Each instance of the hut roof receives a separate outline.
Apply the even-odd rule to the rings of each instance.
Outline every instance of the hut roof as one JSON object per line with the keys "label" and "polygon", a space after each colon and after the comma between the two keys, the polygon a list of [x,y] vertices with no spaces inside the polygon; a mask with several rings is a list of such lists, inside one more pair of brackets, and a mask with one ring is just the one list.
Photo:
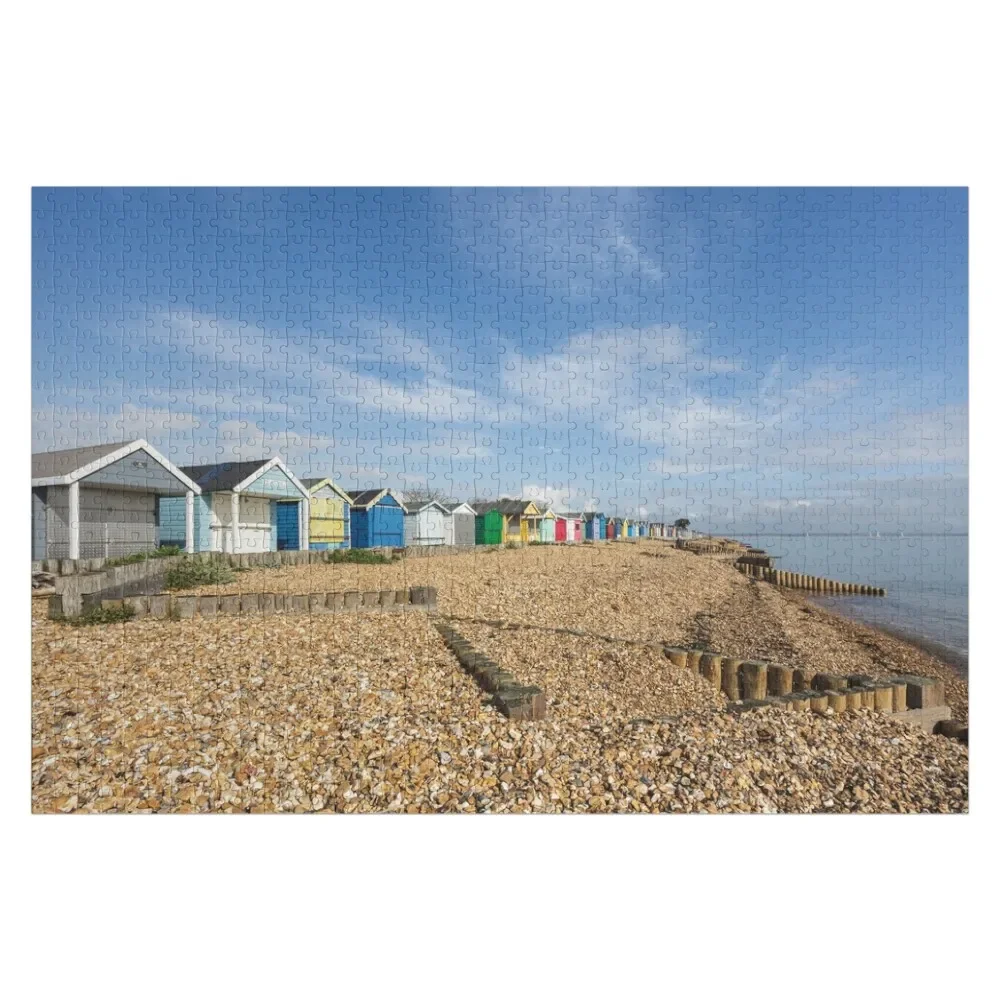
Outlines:
{"label": "hut roof", "polygon": [[67,484],[89,476],[139,450],[143,450],[156,462],[196,493],[201,493],[201,488],[193,478],[177,467],[142,438],[129,441],[36,453],[32,455],[32,484],[37,486]]}
{"label": "hut roof", "polygon": [[278,467],[304,495],[308,490],[288,469],[278,456],[272,458],[237,462],[226,462],[203,465],[182,467],[182,471],[201,487],[204,492],[227,492],[239,489],[247,489],[253,484],[247,482],[271,468]]}
{"label": "hut roof", "polygon": [[459,512],[462,508],[466,508],[466,510],[461,512],[475,513],[474,506],[466,502],[449,502],[442,505],[451,513]]}
{"label": "hut roof", "polygon": [[473,504],[471,505],[478,516],[494,511],[507,515],[522,515],[530,508],[538,509],[533,501],[528,501],[504,498],[500,500]]}
{"label": "hut roof", "polygon": [[432,500],[412,501],[402,501],[400,503],[405,513],[410,514],[417,513],[430,507],[436,507],[447,513],[449,512],[446,506],[438,501],[431,499]]}
{"label": "hut roof", "polygon": [[118,442],[112,444],[88,446],[33,454],[31,474],[33,479],[68,475],[80,468],[126,446],[130,442]]}
{"label": "hut roof", "polygon": [[398,495],[388,488],[372,489],[357,491],[346,491],[346,495],[350,498],[352,507],[368,509],[375,505],[386,495],[390,496],[399,506],[403,507],[403,502]]}
{"label": "hut roof", "polygon": [[308,478],[300,480],[304,486],[311,494],[324,486],[329,486],[342,499],[350,503],[350,496],[342,489],[328,476],[323,478]]}
{"label": "hut roof", "polygon": [[253,461],[237,462],[227,462],[204,465],[182,467],[182,471],[208,492],[219,491],[229,491],[244,481],[270,460],[262,459]]}

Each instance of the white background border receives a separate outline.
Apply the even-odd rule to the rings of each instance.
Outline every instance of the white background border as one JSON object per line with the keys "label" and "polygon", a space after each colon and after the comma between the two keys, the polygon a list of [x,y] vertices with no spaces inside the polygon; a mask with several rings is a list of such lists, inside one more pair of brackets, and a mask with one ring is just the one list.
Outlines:
{"label": "white background border", "polygon": [[983,636],[995,583],[995,335],[988,317],[997,275],[997,200],[995,32],[973,4],[786,4],[520,4],[334,4],[93,3],[22,6],[5,17],[3,162],[4,420],[13,483],[30,479],[30,186],[216,184],[971,185],[972,561],[973,782],[970,817],[520,817],[34,817],[30,815],[27,489],[5,495],[3,809],[8,988],[17,996],[298,996],[311,989],[351,996],[425,992],[468,996],[681,994],[799,996],[980,995],[988,925],[977,901],[995,899],[995,742],[988,713],[997,671]]}

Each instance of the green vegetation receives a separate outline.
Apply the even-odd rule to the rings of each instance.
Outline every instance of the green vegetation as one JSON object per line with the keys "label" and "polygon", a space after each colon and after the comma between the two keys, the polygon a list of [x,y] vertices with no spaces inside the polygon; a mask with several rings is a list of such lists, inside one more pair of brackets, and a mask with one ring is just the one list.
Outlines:
{"label": "green vegetation", "polygon": [[128,556],[118,557],[105,561],[104,568],[109,568],[143,562],[152,559],[158,559],[178,555],[182,552],[179,546],[169,545],[160,547],[154,551],[134,553]]}
{"label": "green vegetation", "polygon": [[393,562],[392,558],[374,550],[362,549],[335,549],[327,552],[325,561],[329,563],[384,564]]}
{"label": "green vegetation", "polygon": [[106,608],[99,606],[94,606],[84,611],[81,615],[62,619],[63,623],[73,626],[86,626],[110,624],[132,620],[136,613],[133,607],[123,604]]}
{"label": "green vegetation", "polygon": [[165,575],[164,588],[168,590],[187,589],[208,584],[222,584],[232,582],[234,578],[233,570],[227,565],[221,562],[185,561],[170,568]]}

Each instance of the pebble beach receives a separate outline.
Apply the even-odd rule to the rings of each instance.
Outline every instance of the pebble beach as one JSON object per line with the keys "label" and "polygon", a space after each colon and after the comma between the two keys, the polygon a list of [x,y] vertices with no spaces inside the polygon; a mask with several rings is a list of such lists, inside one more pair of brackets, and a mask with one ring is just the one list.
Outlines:
{"label": "pebble beach", "polygon": [[46,619],[44,599],[33,600],[32,800],[35,812],[399,812],[418,813],[649,812],[965,812],[968,807],[968,749],[962,744],[865,710],[833,716],[763,711],[735,714],[706,682],[641,643],[685,645],[837,673],[920,674],[943,678],[954,718],[967,719],[967,681],[947,663],[897,637],[843,619],[800,596],[740,575],[731,565],[647,541],[413,556],[385,565],[311,565],[242,572],[232,584],[204,589],[204,593],[358,591],[425,585],[438,588],[438,614],[521,681],[545,688],[549,712],[543,721],[510,722],[458,665],[426,613],[389,611],[334,615],[291,614],[173,621],[149,619],[78,628]]}

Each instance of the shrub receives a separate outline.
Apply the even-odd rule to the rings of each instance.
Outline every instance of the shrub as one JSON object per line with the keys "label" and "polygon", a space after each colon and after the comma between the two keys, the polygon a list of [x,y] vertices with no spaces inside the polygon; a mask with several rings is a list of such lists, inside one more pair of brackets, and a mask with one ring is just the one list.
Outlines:
{"label": "shrub", "polygon": [[377,551],[365,549],[338,549],[328,551],[326,561],[330,563],[381,564],[391,563],[393,559]]}
{"label": "shrub", "polygon": [[225,584],[233,581],[234,573],[229,566],[221,562],[186,561],[169,568],[165,576],[164,588],[168,590],[187,589],[208,584]]}
{"label": "shrub", "polygon": [[106,560],[103,567],[107,568],[138,563],[151,559],[159,559],[180,554],[181,548],[175,545],[166,545],[152,551],[135,553],[125,556]]}
{"label": "shrub", "polygon": [[99,606],[94,606],[86,610],[80,615],[75,617],[62,619],[64,623],[75,626],[87,626],[109,624],[131,620],[136,615],[133,606],[123,604],[106,608]]}

